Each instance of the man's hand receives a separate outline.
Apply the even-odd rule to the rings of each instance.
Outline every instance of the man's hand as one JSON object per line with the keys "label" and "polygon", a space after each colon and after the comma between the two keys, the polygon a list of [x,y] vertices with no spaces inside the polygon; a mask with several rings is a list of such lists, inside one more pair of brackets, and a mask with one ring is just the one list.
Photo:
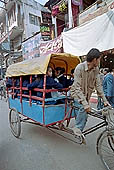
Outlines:
{"label": "man's hand", "polygon": [[104,102],[104,107],[109,106],[111,106],[108,101],[106,102]]}
{"label": "man's hand", "polygon": [[91,112],[91,108],[89,107],[84,110],[88,113],[89,112]]}

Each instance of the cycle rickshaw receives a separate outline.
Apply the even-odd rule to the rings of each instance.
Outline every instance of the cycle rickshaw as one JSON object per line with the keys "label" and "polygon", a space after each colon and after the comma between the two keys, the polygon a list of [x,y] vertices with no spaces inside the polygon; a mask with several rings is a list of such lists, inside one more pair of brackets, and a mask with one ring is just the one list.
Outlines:
{"label": "cycle rickshaw", "polygon": [[[7,70],[6,77],[12,79],[12,87],[7,88],[7,92],[10,112],[9,113],[9,120],[12,133],[15,137],[19,138],[21,131],[21,123],[26,122],[42,126],[52,130],[53,129],[60,130],[66,132],[70,134],[74,137],[76,143],[82,144],[84,140],[82,135],[79,139],[69,127],[70,120],[76,117],[76,109],[77,109],[74,105],[73,99],[68,97],[68,92],[69,88],[65,88],[61,90],[53,89],[46,89],[46,71],[49,64],[53,68],[60,66],[64,67],[66,71],[66,76],[70,73],[71,69],[74,69],[79,62],[80,64],[80,59],[77,57],[69,54],[63,53],[58,54],[52,54],[48,56],[45,56],[28,60],[15,64],[11,65]],[[99,154],[102,161],[107,169],[114,170],[114,112],[111,108],[107,107],[99,111],[99,112],[93,108],[90,114],[91,116],[96,117],[102,120],[101,122],[91,127],[83,132],[84,136],[85,136],[105,126],[107,128],[99,136],[97,142],[97,153]],[[44,82],[43,89],[34,88],[33,91],[40,92],[44,93],[42,98],[32,95],[32,91],[30,89],[28,95],[23,93],[23,91],[28,91],[27,87],[22,87],[23,76],[30,76],[30,83],[32,83],[32,75],[40,75],[43,74],[44,78]],[[45,98],[45,94],[49,92],[57,92],[58,90],[65,93],[59,97],[55,98]],[[47,102],[60,100],[64,98],[64,103],[60,104],[54,104],[46,105]],[[14,82],[17,77],[19,77],[20,81],[19,87],[15,87]],[[15,99],[15,92],[16,90],[20,91]],[[33,101],[40,101],[40,104],[36,102]]]}

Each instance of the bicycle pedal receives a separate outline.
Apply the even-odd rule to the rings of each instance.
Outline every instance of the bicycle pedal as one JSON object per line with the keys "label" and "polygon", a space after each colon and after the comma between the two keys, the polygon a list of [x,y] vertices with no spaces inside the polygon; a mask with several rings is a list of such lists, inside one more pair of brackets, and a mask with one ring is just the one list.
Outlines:
{"label": "bicycle pedal", "polygon": [[86,145],[86,141],[84,135],[83,134],[79,135],[74,134],[75,138],[79,141],[76,141],[77,143]]}
{"label": "bicycle pedal", "polygon": [[82,142],[85,146],[86,144],[86,142],[85,137],[82,133]]}

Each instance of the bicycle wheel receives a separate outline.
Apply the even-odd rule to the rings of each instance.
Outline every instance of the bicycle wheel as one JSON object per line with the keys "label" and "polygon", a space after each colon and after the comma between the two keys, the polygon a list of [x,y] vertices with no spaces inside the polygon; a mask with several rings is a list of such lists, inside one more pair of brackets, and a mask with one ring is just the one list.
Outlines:
{"label": "bicycle wheel", "polygon": [[107,131],[109,130],[106,130],[102,133],[98,139],[97,144],[97,151],[100,157],[100,158],[104,165],[107,170],[114,170],[114,129],[110,129],[112,130]]}
{"label": "bicycle wheel", "polygon": [[21,131],[21,124],[19,114],[15,109],[11,109],[9,113],[9,120],[12,134],[17,138],[19,138]]}

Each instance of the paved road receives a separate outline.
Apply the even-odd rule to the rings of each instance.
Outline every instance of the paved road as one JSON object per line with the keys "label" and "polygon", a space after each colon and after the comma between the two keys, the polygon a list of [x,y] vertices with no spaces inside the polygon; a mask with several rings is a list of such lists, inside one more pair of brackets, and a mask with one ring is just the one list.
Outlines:
{"label": "paved road", "polygon": [[[11,134],[8,121],[8,108],[6,102],[0,100],[0,170],[104,170],[104,168],[96,152],[96,140],[98,136],[99,132],[99,131],[96,132],[88,136],[87,135],[86,141],[87,139],[87,145],[81,145],[81,146],[70,141],[62,137],[57,135],[45,128],[44,128],[29,124],[24,124],[22,125],[22,129],[21,138],[17,139]],[[100,120],[96,119],[89,118],[89,120],[87,124],[87,127],[99,121]],[[67,133],[65,136],[68,137]],[[72,121],[73,125],[74,121]]]}

